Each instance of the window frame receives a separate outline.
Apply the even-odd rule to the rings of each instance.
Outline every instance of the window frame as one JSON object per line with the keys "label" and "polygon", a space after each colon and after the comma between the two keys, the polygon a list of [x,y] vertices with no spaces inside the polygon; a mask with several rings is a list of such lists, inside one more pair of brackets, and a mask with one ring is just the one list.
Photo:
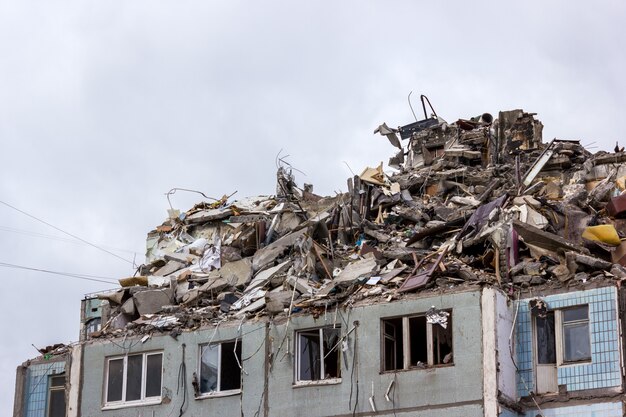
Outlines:
{"label": "window frame", "polygon": [[[294,352],[294,359],[295,363],[294,370],[294,386],[320,385],[329,384],[337,384],[342,382],[341,371],[342,361],[340,344],[344,337],[342,333],[340,324],[327,326],[300,329],[295,331]],[[318,337],[320,349],[320,378],[308,380],[306,379],[300,379],[301,361],[300,352],[301,334],[314,331],[318,331]],[[324,330],[336,330],[339,332],[336,346],[332,346],[337,352],[337,368],[339,376],[326,378],[324,358],[329,354],[324,349]]]}
{"label": "window frame", "polygon": [[[201,388],[199,388],[199,393],[195,398],[198,399],[225,396],[236,395],[242,393],[242,381],[239,388],[227,390],[220,390],[222,369],[222,352],[224,344],[235,343],[235,350],[238,345],[242,350],[242,341],[239,337],[234,339],[200,344],[198,350],[198,365],[197,369],[198,381],[198,386],[201,387],[202,369],[202,356],[204,347],[213,346],[218,346],[218,367],[217,372],[218,380],[217,384],[219,390],[206,392],[201,392]],[[239,376],[241,382],[242,368],[239,368]],[[240,364],[242,366],[242,357],[238,357]]]}
{"label": "window frame", "polygon": [[[160,404],[162,400],[163,382],[163,368],[164,351],[148,351],[146,352],[130,353],[123,355],[110,356],[105,358],[105,367],[103,397],[103,409],[105,410],[136,406]],[[127,393],[128,373],[128,358],[132,356],[141,356],[142,360],[141,381],[141,398],[137,400],[126,400]],[[118,401],[108,401],[110,362],[116,360],[123,359],[122,378],[122,399]],[[161,356],[160,377],[161,375],[160,387],[158,396],[146,397],[148,362],[147,360],[149,356]]]}
{"label": "window frame", "polygon": [[[555,313],[555,334],[556,344],[557,366],[561,367],[568,366],[574,366],[584,364],[589,364],[593,362],[591,322],[589,314],[589,304],[578,304],[580,305],[570,306],[563,308],[553,310]],[[566,342],[565,331],[566,327],[583,323],[586,325],[588,334],[589,348],[589,357],[578,360],[565,360],[565,343]],[[564,317],[564,312],[568,310],[572,310],[586,306],[587,312],[587,317],[583,320],[574,320],[565,322]]]}
{"label": "window frame", "polygon": [[[67,416],[67,399],[65,398],[66,392],[66,377],[64,372],[59,374],[52,374],[48,376],[47,402],[46,407],[46,417],[51,417],[52,395],[55,392],[60,391],[63,393],[64,399],[63,403],[65,407],[63,416]],[[59,385],[52,385],[52,380],[56,378],[63,378],[63,384]]]}
{"label": "window frame", "polygon": [[[436,330],[433,326],[441,326],[436,323],[430,323],[426,320],[426,344],[427,362],[423,366],[411,365],[411,348],[410,325],[410,319],[420,317],[426,317],[427,312],[415,314],[385,317],[381,317],[380,322],[381,337],[380,352],[380,373],[390,373],[394,372],[445,367],[454,366],[454,340],[452,324],[453,319],[452,309],[440,309],[448,313],[448,324],[452,338],[452,360],[448,363],[435,363],[435,342],[434,338]],[[402,361],[402,368],[392,369],[386,369],[386,353],[385,340],[387,340],[387,335],[385,329],[385,323],[401,318],[402,340],[401,339],[403,356]],[[395,339],[399,338],[396,334]]]}

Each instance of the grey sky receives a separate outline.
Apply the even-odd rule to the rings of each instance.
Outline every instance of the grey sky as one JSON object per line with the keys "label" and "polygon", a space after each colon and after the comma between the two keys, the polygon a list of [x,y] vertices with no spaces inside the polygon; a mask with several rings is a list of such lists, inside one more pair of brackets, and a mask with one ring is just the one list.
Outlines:
{"label": "grey sky", "polygon": [[[164,220],[168,206],[164,193],[172,187],[193,188],[215,197],[238,191],[237,196],[273,193],[276,155],[281,150],[300,171],[296,180],[313,184],[320,195],[343,190],[350,173],[343,160],[356,172],[387,160],[395,151],[384,138],[371,134],[382,121],[396,127],[413,120],[405,99],[410,90],[428,95],[439,115],[448,120],[518,108],[536,112],[545,125],[544,138],[578,139],[599,149],[612,149],[617,139],[626,146],[624,117],[626,90],[623,82],[626,8],[623,2],[462,2],[367,1],[319,2],[269,1],[177,2],[147,1],[0,1],[0,199],[94,243],[136,252],[141,264],[146,233]],[[0,267],[3,289],[0,294],[0,417],[11,415],[15,366],[38,353],[31,347],[77,340],[80,300],[84,294],[114,286],[72,278]],[[89,246],[48,237],[68,237],[0,204],[0,263],[116,278],[133,275],[131,265]],[[176,207],[186,211],[201,196],[178,193],[171,198]],[[132,260],[132,252],[115,252]]]}

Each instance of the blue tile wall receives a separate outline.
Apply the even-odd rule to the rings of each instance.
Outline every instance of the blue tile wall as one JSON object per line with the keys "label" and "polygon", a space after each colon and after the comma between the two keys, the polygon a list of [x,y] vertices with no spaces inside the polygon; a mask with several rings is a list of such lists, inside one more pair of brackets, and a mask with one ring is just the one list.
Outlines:
{"label": "blue tile wall", "polygon": [[27,372],[24,396],[25,412],[25,417],[46,417],[48,386],[49,375],[64,373],[65,368],[65,361],[55,361],[55,362],[36,364],[29,367]]}
{"label": "blue tile wall", "polygon": [[[559,385],[567,385],[567,391],[570,391],[621,386],[620,360],[616,303],[617,291],[615,287],[605,287],[601,288],[540,297],[547,303],[549,309],[559,309],[579,305],[588,304],[591,335],[591,342],[592,362],[587,364],[562,366],[557,371]],[[518,301],[518,314],[516,328],[516,354],[518,370],[517,377],[517,389],[519,397],[527,396],[530,391],[534,391],[533,353],[531,316],[528,303],[529,299]]]}
{"label": "blue tile wall", "polygon": [[[547,408],[543,409],[541,414],[545,417],[623,417],[623,407],[621,402],[615,402],[613,403],[602,403],[585,405],[554,408]],[[540,413],[536,410],[528,410],[524,417],[535,417]]]}

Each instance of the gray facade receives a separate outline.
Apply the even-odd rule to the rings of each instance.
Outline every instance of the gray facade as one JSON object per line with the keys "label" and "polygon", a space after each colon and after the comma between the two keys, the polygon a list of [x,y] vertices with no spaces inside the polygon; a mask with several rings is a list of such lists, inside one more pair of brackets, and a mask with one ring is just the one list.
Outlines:
{"label": "gray facade", "polygon": [[[182,405],[186,416],[218,415],[223,416],[257,415],[278,416],[350,416],[356,408],[356,415],[410,415],[431,416],[450,415],[485,416],[485,379],[483,363],[483,330],[485,317],[482,312],[481,298],[486,297],[480,289],[449,294],[422,295],[396,302],[359,306],[343,311],[328,310],[315,318],[310,315],[297,315],[274,322],[265,320],[225,322],[216,327],[184,332],[175,339],[166,334],[153,336],[144,342],[138,337],[118,338],[114,340],[91,341],[84,344],[80,408],[81,416],[160,416],[177,415]],[[381,319],[425,313],[432,306],[451,312],[454,358],[452,364],[391,372],[381,371]],[[163,352],[162,396],[158,404],[111,407],[105,405],[106,358],[141,352]],[[297,331],[325,326],[340,327],[342,336],[350,332],[345,338],[347,349],[342,354],[340,380],[296,383],[294,375],[295,351],[294,338]],[[223,396],[215,393],[196,400],[192,382],[194,372],[198,373],[200,346],[210,342],[230,341],[237,338],[241,341],[242,357],[241,392]],[[386,400],[385,393],[393,380],[388,396],[391,401]],[[179,378],[185,367],[186,371],[183,383]],[[495,357],[495,349],[486,355]],[[373,413],[372,402],[378,412]],[[496,291],[488,290],[494,297]]]}

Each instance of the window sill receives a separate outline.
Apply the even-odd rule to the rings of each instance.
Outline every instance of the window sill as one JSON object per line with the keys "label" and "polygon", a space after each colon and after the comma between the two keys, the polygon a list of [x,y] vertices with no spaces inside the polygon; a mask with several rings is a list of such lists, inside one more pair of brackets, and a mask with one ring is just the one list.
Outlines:
{"label": "window sill", "polygon": [[116,403],[108,404],[104,405],[101,409],[103,411],[120,409],[124,408],[128,408],[142,406],[156,405],[161,404],[163,398],[159,397],[154,399],[139,401],[134,401],[122,403]]}
{"label": "window sill", "polygon": [[590,365],[594,362],[591,360],[583,360],[585,361],[571,362],[566,362],[559,364],[558,365],[559,368],[564,368],[568,367],[581,366]]}
{"label": "window sill", "polygon": [[418,367],[414,366],[407,369],[403,369],[389,370],[380,371],[379,374],[390,374],[402,372],[419,371],[432,371],[437,369],[453,367],[455,363],[450,363],[448,364],[443,364],[430,366]]}
{"label": "window sill", "polygon": [[292,386],[293,388],[297,388],[315,386],[333,385],[340,384],[342,380],[340,379],[342,378],[330,378],[328,379],[319,380],[305,381],[296,381]]}
{"label": "window sill", "polygon": [[207,393],[204,393],[200,395],[195,397],[196,400],[201,400],[205,399],[216,398],[227,397],[241,394],[241,390],[239,389],[235,389],[237,390],[220,391],[216,391]]}

